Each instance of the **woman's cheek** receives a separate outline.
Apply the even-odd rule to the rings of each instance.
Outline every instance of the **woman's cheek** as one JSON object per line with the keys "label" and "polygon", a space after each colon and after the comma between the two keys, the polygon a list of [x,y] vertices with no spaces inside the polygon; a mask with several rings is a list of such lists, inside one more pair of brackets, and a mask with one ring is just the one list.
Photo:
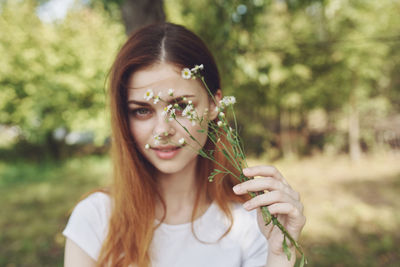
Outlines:
{"label": "woman's cheek", "polygon": [[148,131],[149,126],[144,122],[136,121],[138,120],[132,120],[131,118],[130,125],[130,131],[135,141],[141,145],[146,145],[144,144],[140,144],[147,141],[147,137],[149,136],[149,129]]}

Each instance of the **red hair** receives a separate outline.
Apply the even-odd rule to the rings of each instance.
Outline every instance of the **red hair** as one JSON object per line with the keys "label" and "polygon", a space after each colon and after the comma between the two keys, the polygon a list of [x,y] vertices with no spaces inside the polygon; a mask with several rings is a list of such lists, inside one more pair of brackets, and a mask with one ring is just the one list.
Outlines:
{"label": "red hair", "polygon": [[[114,183],[110,191],[113,207],[109,224],[108,234],[103,244],[97,265],[127,266],[132,263],[141,266],[151,266],[149,248],[153,237],[154,229],[156,199],[160,200],[164,208],[164,219],[166,206],[157,187],[154,175],[154,168],[140,153],[130,132],[129,127],[127,100],[127,87],[129,79],[135,71],[159,62],[166,62],[182,68],[203,64],[204,68],[203,74],[207,84],[213,94],[221,87],[217,66],[211,54],[201,39],[192,32],[181,26],[169,23],[163,23],[147,26],[137,31],[130,37],[120,50],[112,67],[109,92],[112,132],[112,151]],[[232,202],[242,202],[246,197],[238,197],[232,192],[232,188],[237,182],[232,176],[215,177],[215,182],[210,183],[207,178],[215,167],[214,163],[198,156],[196,181],[197,185],[196,199],[192,215],[192,223],[196,217],[200,200],[204,195],[217,203],[233,224],[233,220],[229,205]],[[221,163],[231,168],[222,154],[214,153],[215,158]],[[215,145],[208,139],[205,148],[215,150]],[[229,232],[229,228],[221,238]]]}

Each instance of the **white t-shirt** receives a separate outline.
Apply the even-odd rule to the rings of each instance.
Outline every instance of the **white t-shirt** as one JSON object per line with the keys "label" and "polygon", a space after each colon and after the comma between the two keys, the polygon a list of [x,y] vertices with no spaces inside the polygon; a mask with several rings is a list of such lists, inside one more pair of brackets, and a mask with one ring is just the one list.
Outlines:
{"label": "white t-shirt", "polygon": [[[199,218],[194,221],[195,233],[200,240],[213,243],[205,244],[198,241],[194,236],[191,229],[191,223],[175,225],[161,224],[155,231],[150,249],[152,267],[202,267],[206,266],[211,267],[250,267],[265,266],[267,257],[268,247],[267,241],[258,228],[256,217],[256,210],[248,212],[239,204],[234,204],[232,210],[234,223],[230,231],[224,238],[217,242],[227,228],[228,223],[227,219],[216,203],[212,203],[205,213]],[[106,194],[97,192],[82,200],[74,209],[63,234],[73,241],[91,257],[97,261],[102,244],[106,237],[111,210],[111,198]]]}

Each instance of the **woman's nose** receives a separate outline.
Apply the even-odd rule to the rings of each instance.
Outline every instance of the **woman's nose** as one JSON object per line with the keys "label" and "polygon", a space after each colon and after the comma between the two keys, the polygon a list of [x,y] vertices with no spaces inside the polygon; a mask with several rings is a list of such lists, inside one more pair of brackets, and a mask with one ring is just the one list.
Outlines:
{"label": "woman's nose", "polygon": [[157,119],[156,124],[154,127],[154,134],[155,136],[159,136],[161,138],[169,137],[174,135],[176,131],[173,124],[175,123],[173,121],[169,121],[168,117],[160,113],[157,115]]}

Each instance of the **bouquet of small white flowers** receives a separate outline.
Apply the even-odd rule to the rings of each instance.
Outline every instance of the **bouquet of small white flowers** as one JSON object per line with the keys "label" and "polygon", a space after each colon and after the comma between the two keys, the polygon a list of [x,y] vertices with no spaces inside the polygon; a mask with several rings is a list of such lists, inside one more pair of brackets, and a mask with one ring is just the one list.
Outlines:
{"label": "bouquet of small white flowers", "polygon": [[[176,121],[186,132],[191,139],[199,145],[200,149],[192,147],[201,156],[214,162],[218,168],[214,169],[208,178],[211,183],[215,176],[229,174],[236,178],[239,182],[243,182],[252,179],[245,176],[242,171],[244,168],[248,167],[241,139],[238,134],[238,128],[235,113],[233,106],[236,102],[235,96],[226,96],[221,100],[217,102],[206,83],[204,77],[201,72],[204,68],[203,64],[197,65],[193,68],[182,68],[181,75],[183,79],[200,79],[209,94],[215,103],[218,120],[210,121],[207,115],[208,110],[201,116],[198,115],[191,100],[183,99],[186,103],[184,108],[177,104],[169,104],[164,108],[163,113],[168,121]],[[199,132],[207,134],[209,139],[215,144],[215,149],[220,151],[237,171],[237,174],[217,161],[214,156],[214,151],[207,151],[184,125],[178,120],[176,115],[177,109],[182,117],[186,118],[194,125],[199,124],[201,128]],[[291,255],[287,242],[287,238],[293,244],[301,256],[300,266],[304,266],[306,262],[305,256],[300,245],[293,238],[275,216],[270,214],[266,205],[261,208],[263,218],[266,226],[271,222],[282,231],[284,237],[282,247],[290,261]],[[161,101],[166,102],[162,99],[160,94],[155,95],[150,88],[143,97],[148,101],[153,100],[154,105]],[[226,115],[228,113],[232,114],[233,122],[233,129],[230,125]],[[265,193],[263,192],[249,192],[250,197],[254,197]],[[188,144],[183,137],[177,142],[182,146]],[[159,144],[161,137],[158,135],[154,136],[155,145]],[[172,88],[168,90],[168,96],[173,96],[174,91]],[[146,144],[145,148],[149,149],[150,145]],[[222,138],[228,142],[221,142]]]}

